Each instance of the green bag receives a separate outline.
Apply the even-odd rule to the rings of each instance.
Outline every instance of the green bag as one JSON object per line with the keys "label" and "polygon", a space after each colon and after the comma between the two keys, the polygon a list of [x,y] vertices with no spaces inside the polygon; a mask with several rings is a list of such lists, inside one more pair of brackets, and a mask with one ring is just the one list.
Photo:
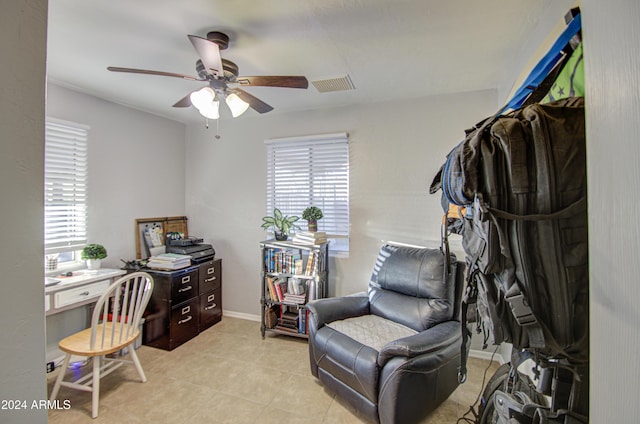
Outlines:
{"label": "green bag", "polygon": [[551,88],[541,103],[547,103],[570,97],[584,97],[584,67],[582,43],[580,43],[574,51],[564,67],[556,79]]}

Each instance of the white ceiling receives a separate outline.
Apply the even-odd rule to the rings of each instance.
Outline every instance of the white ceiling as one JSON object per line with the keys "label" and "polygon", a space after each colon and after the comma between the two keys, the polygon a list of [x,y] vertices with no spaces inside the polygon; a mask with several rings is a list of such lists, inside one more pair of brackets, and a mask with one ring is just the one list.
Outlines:
{"label": "white ceiling", "polygon": [[[498,87],[504,70],[510,68],[515,54],[552,0],[188,0],[49,0],[48,45],[48,76],[52,82],[102,98],[183,122],[201,120],[195,108],[180,109],[171,107],[174,103],[205,83],[158,76],[115,73],[106,70],[107,66],[130,67],[195,75],[196,53],[186,35],[191,34],[203,37],[210,31],[222,31],[230,36],[230,45],[221,55],[239,65],[241,75],[305,75],[310,81],[348,75],[357,89],[348,91],[319,93],[311,83],[308,90],[246,86],[247,91],[274,107],[273,113],[384,101]],[[252,109],[246,114],[258,115]]]}

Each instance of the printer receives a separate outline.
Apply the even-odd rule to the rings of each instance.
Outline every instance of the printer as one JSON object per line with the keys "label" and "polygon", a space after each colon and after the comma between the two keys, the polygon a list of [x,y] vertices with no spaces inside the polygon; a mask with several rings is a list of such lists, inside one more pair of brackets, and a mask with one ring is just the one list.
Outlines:
{"label": "printer", "polygon": [[173,253],[191,256],[192,263],[196,264],[211,260],[213,260],[215,256],[215,251],[211,244],[205,244],[201,242],[204,240],[196,237],[187,237],[189,238],[177,239],[173,239],[167,238],[166,251],[168,253]]}

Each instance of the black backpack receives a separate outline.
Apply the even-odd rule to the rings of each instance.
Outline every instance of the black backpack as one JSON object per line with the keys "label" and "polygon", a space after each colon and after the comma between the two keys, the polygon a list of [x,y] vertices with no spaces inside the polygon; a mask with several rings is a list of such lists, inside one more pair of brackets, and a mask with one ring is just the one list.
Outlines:
{"label": "black backpack", "polygon": [[[461,234],[468,267],[466,295],[462,310],[475,303],[479,322],[491,333],[494,344],[509,342],[518,350],[527,349],[547,358],[559,358],[577,365],[588,363],[589,310],[586,163],[584,98],[570,98],[547,104],[533,104],[505,115],[489,118],[468,132],[466,138],[452,150],[431,185],[431,194],[442,188],[444,202],[465,207],[459,219],[449,218],[444,222]],[[461,382],[467,377],[464,361],[460,371]],[[468,334],[463,320],[464,351]]]}

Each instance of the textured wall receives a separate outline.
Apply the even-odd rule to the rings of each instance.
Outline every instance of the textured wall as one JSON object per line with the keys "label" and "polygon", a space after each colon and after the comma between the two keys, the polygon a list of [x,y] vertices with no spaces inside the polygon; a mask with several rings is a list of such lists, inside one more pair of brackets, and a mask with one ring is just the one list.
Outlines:
{"label": "textured wall", "polygon": [[0,188],[3,241],[0,257],[2,295],[0,299],[0,330],[3,340],[0,346],[0,400],[17,400],[25,403],[26,409],[0,409],[0,423],[44,423],[48,419],[46,410],[31,409],[32,401],[46,399],[46,389],[44,375],[44,335],[43,250],[43,176],[45,76],[47,0],[2,1],[0,7],[0,50],[4,56],[0,68],[0,162]]}
{"label": "textured wall", "polygon": [[637,0],[612,0],[605,2],[594,0],[582,0],[587,111],[587,133],[590,234],[591,394],[591,423],[609,422],[624,423],[638,422],[639,413],[640,373],[638,354],[640,347],[640,309],[637,301],[640,297],[640,262],[637,257],[640,250],[640,220],[636,214],[640,200],[640,88],[640,30],[638,23],[640,4]]}

